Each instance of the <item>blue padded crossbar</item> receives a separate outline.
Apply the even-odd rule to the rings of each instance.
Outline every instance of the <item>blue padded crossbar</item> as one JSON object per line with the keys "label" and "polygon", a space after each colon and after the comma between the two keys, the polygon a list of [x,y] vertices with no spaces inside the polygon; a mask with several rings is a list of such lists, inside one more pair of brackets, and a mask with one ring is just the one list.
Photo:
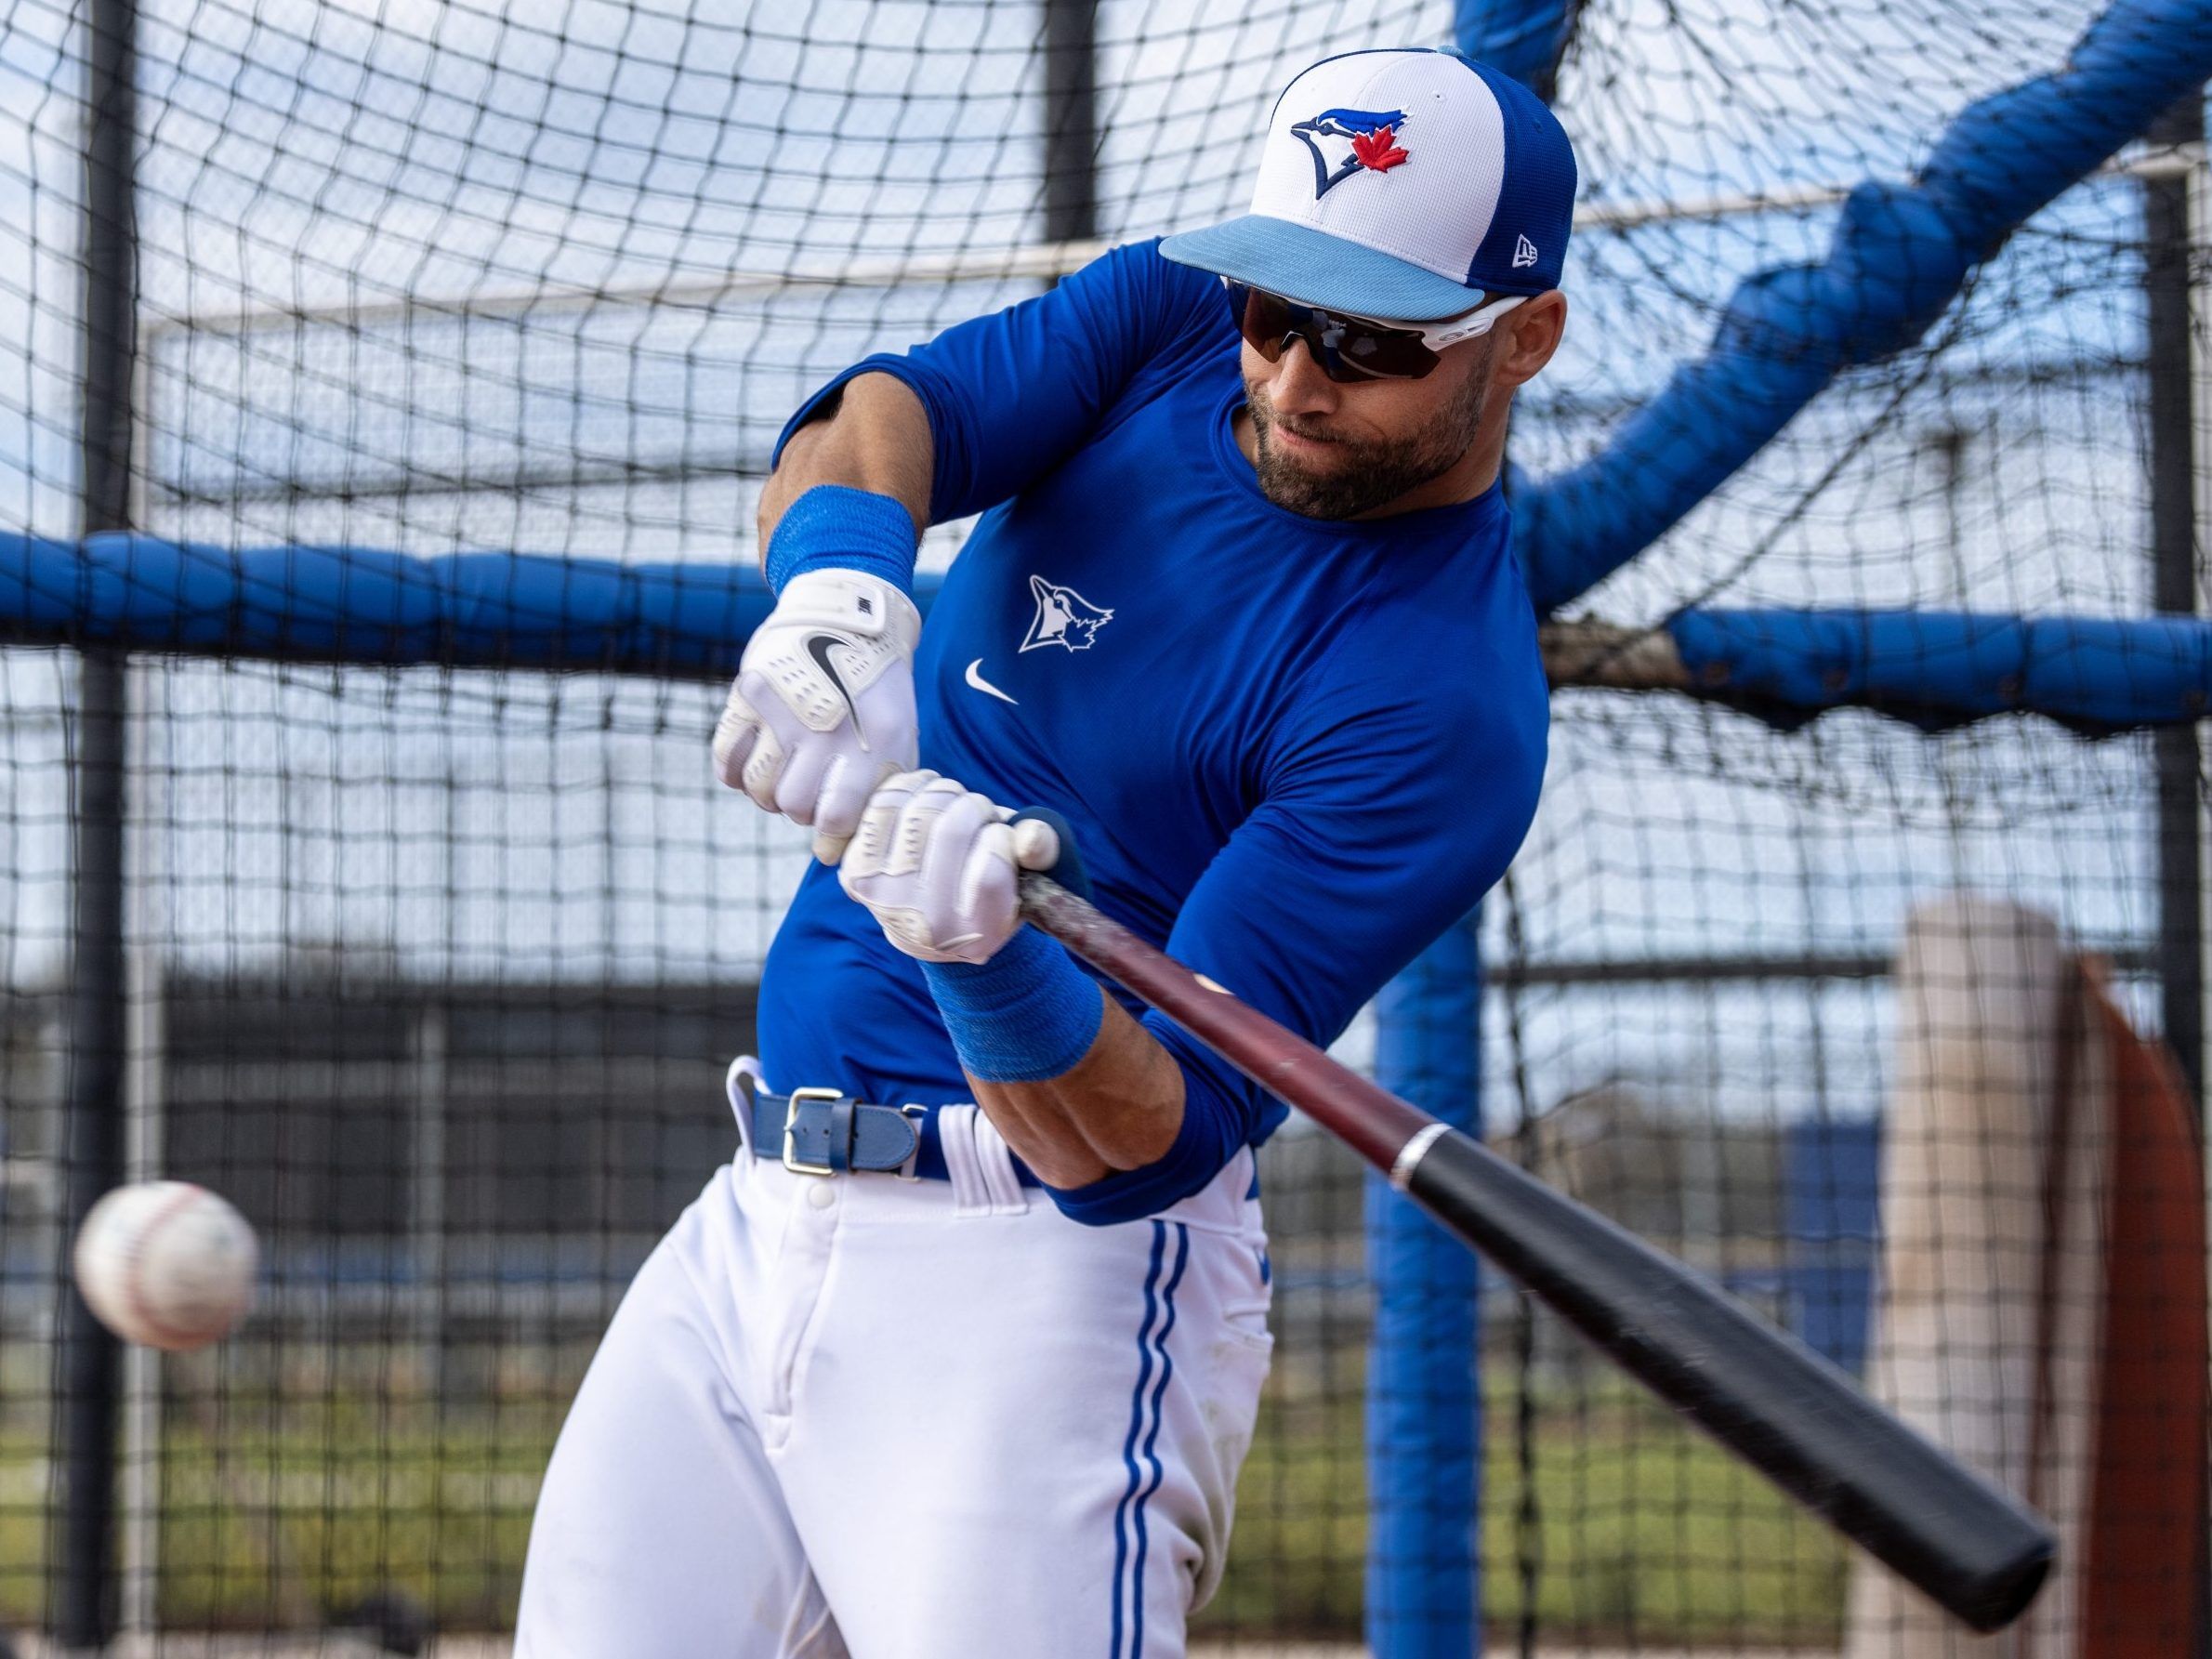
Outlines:
{"label": "blue padded crossbar", "polygon": [[[606,560],[486,552],[422,559],[381,550],[312,546],[231,549],[131,534],[98,534],[83,544],[0,533],[0,639],[355,664],[612,672],[712,680],[733,673],[745,641],[772,601],[752,570],[722,562],[625,564]],[[2090,733],[2199,720],[2212,705],[2212,622],[2188,618],[2018,617],[1920,612],[1696,611],[1667,625],[1699,694],[1737,704],[1784,726],[1843,704],[1878,707],[1932,730],[2008,711],[2042,714]],[[927,613],[939,579],[919,577],[915,599]]]}
{"label": "blue padded crossbar", "polygon": [[1699,695],[1729,703],[1788,730],[1825,710],[1847,705],[1873,707],[1934,731],[2001,713],[2034,711],[2089,734],[2200,720],[2212,706],[2212,621],[2173,616],[2128,619],[2009,616],[1928,612],[1706,611],[1682,613],[1667,625]]}
{"label": "blue padded crossbar", "polygon": [[773,602],[758,574],[723,563],[640,564],[494,552],[424,558],[372,549],[301,546],[235,549],[124,533],[98,534],[80,544],[0,533],[0,632],[14,639],[378,665],[437,663],[459,666],[603,670],[690,678],[717,678],[732,673],[744,641]]}

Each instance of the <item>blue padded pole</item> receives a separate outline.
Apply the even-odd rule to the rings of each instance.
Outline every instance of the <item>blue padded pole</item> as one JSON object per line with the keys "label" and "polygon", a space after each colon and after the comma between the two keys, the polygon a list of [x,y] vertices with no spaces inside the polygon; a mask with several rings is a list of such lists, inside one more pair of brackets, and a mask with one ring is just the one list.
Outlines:
{"label": "blue padded pole", "polygon": [[[1369,1178],[1365,1200],[1368,1265],[1376,1309],[1367,1380],[1368,1470],[1370,1500],[1364,1633],[1374,1659],[1467,1659],[1480,1648],[1479,1515],[1480,1391],[1477,1266],[1472,1254],[1377,1178]],[[1478,1034],[1481,994],[1478,913],[1457,923],[1376,998],[1378,1081],[1455,1127],[1480,1131]],[[1457,48],[1547,95],[1569,27],[1569,0],[1455,0],[1454,36]]]}
{"label": "blue padded pole", "polygon": [[1908,348],[1940,316],[1974,266],[1993,257],[2015,230],[2212,76],[2212,0],[2116,0],[2081,36],[2063,68],[1984,99],[1958,114],[1911,182],[1861,183],[1845,202],[1827,256],[1819,263],[1772,269],[1748,278],[1732,296],[1705,357],[1687,364],[1588,462],[1545,481],[1511,481],[1516,544],[1536,607],[1546,612],[1573,599],[1650,545],[1737,470],[1840,372]]}
{"label": "blue padded pole", "polygon": [[1454,44],[1467,55],[1504,72],[1548,98],[1550,86],[1569,33],[1571,8],[1566,0],[1455,0]]}
{"label": "blue padded pole", "polygon": [[[1366,1410],[1370,1500],[1365,1618],[1367,1643],[1376,1659],[1467,1659],[1479,1650],[1479,1395],[1477,1267],[1473,1254],[1378,1178],[1369,1178],[1366,1195],[1368,1261],[1376,1313],[1368,1364]],[[1376,998],[1378,1081],[1448,1124],[1479,1134],[1480,964],[1477,915],[1454,926]]]}

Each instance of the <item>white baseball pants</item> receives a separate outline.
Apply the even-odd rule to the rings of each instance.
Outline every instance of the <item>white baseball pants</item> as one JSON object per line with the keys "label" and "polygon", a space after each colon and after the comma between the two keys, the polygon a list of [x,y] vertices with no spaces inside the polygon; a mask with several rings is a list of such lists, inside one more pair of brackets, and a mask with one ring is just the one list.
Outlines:
{"label": "white baseball pants", "polygon": [[538,1503],[521,1593],[516,1659],[1174,1659],[1184,1653],[1186,1618],[1217,1587],[1270,1350],[1265,1244],[1247,1151],[1206,1190],[1152,1219],[1092,1230],[1064,1219],[1044,1193],[1019,1187],[1003,1141],[978,1108],[952,1107],[941,1118],[952,1180],[911,1182],[882,1174],[810,1177],[744,1153],[717,1174],[641,1269],[612,1323],[562,1429]]}

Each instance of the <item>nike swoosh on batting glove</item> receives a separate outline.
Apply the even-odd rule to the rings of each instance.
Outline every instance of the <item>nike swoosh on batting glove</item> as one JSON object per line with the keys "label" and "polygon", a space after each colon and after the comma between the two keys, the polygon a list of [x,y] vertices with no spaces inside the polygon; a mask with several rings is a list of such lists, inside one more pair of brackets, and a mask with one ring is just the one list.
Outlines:
{"label": "nike swoosh on batting glove", "polygon": [[777,605],[749,641],[712,743],[716,770],[724,784],[743,790],[757,806],[815,829],[814,854],[825,863],[836,863],[877,784],[915,766],[918,751],[912,660],[921,624],[913,600],[888,580],[857,571],[821,568],[793,575],[783,586]]}

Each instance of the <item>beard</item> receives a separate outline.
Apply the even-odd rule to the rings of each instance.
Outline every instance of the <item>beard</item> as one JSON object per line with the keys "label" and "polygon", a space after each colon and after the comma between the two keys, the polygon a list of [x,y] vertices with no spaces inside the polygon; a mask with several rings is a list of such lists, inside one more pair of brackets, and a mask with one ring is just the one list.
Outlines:
{"label": "beard", "polygon": [[[1247,404],[1255,426],[1257,480],[1263,494],[1275,505],[1306,517],[1325,520],[1350,520],[1385,505],[1442,474],[1458,461],[1472,445],[1487,402],[1489,359],[1494,342],[1484,340],[1482,361],[1428,428],[1415,437],[1391,442],[1337,437],[1279,417],[1264,386],[1247,380]],[[1313,469],[1284,453],[1272,440],[1279,425],[1297,435],[1330,444],[1327,469]]]}

